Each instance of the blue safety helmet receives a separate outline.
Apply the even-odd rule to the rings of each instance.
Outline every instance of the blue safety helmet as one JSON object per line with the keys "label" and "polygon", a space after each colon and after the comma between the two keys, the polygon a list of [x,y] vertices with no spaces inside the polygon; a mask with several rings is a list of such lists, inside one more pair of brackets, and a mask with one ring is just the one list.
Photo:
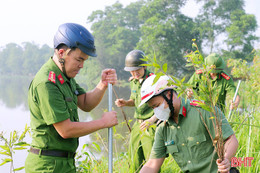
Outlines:
{"label": "blue safety helmet", "polygon": [[54,37],[54,48],[56,49],[59,45],[64,44],[70,48],[79,48],[81,51],[90,56],[95,57],[97,56],[96,51],[96,49],[94,43],[94,38],[90,32],[84,27],[78,24],[72,23],[65,23],[61,25],[60,25]]}

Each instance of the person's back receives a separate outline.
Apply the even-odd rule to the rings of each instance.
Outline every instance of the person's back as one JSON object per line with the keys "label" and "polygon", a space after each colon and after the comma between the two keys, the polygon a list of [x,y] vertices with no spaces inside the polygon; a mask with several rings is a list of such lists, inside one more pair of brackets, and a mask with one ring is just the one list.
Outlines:
{"label": "person's back", "polygon": [[[228,172],[230,168],[230,160],[235,154],[237,149],[238,143],[233,131],[222,112],[221,112],[219,108],[215,107],[215,111],[210,112],[199,107],[197,102],[188,102],[190,100],[179,97],[175,86],[170,86],[171,79],[167,76],[160,76],[158,80],[154,83],[155,76],[150,76],[144,83],[141,89],[142,101],[140,106],[146,103],[154,109],[155,116],[159,119],[165,121],[157,128],[156,132],[154,142],[149,161],[145,163],[140,172],[144,173],[158,172],[166,157],[171,154],[183,172],[205,173],[221,171],[222,172]],[[224,146],[225,150],[223,160],[221,156],[218,160],[214,148],[213,139],[217,138],[218,132],[223,134],[219,135],[225,142]],[[211,118],[217,116],[222,121],[221,126],[221,131],[216,132],[216,124],[217,118]]]}

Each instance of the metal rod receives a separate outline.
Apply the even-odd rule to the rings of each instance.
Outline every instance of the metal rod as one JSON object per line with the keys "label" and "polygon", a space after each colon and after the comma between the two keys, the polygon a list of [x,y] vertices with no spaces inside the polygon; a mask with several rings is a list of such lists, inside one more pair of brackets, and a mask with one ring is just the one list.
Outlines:
{"label": "metal rod", "polygon": [[[111,127],[109,128],[108,129],[108,147],[109,151],[108,155],[109,153],[108,168],[108,172],[111,173],[113,172],[113,128]],[[108,86],[108,111],[112,111],[112,84],[109,83]]]}
{"label": "metal rod", "polygon": [[[235,101],[237,96],[238,90],[240,86],[241,80],[239,80],[235,93],[233,100],[233,104]],[[228,115],[228,119],[229,121],[231,116],[232,110],[232,109],[231,108]]]}

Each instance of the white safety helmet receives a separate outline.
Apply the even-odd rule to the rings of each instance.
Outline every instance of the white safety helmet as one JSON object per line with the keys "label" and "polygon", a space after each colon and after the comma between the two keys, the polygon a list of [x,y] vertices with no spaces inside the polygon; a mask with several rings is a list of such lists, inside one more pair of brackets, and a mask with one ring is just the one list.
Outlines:
{"label": "white safety helmet", "polygon": [[153,86],[153,82],[156,76],[157,75],[151,75],[146,79],[142,85],[141,90],[141,104],[140,102],[139,107],[150,100],[153,96],[155,96],[159,95],[163,92],[167,90],[177,88],[174,86],[167,86],[169,78],[169,77],[165,75],[166,76],[161,76],[155,84]]}

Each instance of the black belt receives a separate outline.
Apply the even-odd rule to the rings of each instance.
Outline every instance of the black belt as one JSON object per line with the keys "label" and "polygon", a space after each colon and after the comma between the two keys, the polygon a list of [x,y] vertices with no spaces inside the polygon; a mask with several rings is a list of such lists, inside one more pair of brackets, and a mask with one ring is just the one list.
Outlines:
{"label": "black belt", "polygon": [[38,155],[50,156],[59,157],[73,158],[75,157],[75,153],[73,152],[60,151],[56,150],[48,150],[40,149],[32,148],[31,146],[30,151],[30,152]]}

